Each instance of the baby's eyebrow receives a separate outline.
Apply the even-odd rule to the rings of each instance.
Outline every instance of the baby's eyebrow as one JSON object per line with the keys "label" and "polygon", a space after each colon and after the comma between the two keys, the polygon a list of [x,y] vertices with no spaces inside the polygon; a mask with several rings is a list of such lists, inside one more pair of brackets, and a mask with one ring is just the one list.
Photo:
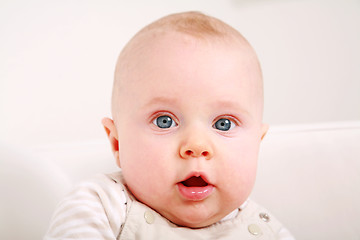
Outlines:
{"label": "baby's eyebrow", "polygon": [[177,104],[178,102],[179,101],[175,98],[171,97],[158,96],[153,98],[142,107],[146,108],[152,105],[161,104],[159,103],[164,104],[164,103],[167,104]]}
{"label": "baby's eyebrow", "polygon": [[242,110],[242,108],[238,103],[228,100],[218,100],[214,101],[214,106],[221,107],[231,108],[235,109]]}
{"label": "baby's eyebrow", "polygon": [[[249,112],[245,109],[239,103],[229,100],[223,100],[217,99],[211,103],[210,102],[211,106],[222,109],[227,110],[231,110],[235,112],[240,113],[243,115],[249,115]],[[170,104],[175,105],[179,104],[179,99],[167,96],[158,96],[149,100],[143,107],[143,108],[147,108],[153,105],[161,104],[165,104],[170,105]]]}
{"label": "baby's eyebrow", "polygon": [[219,108],[226,109],[234,110],[234,111],[247,115],[249,115],[249,112],[242,106],[238,103],[233,101],[227,100],[218,100],[214,102],[214,106]]}

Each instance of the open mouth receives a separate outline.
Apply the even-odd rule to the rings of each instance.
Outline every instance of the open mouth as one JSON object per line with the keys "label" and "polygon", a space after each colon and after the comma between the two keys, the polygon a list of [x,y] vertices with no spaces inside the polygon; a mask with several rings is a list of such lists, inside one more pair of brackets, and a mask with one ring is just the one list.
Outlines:
{"label": "open mouth", "polygon": [[201,176],[197,177],[195,176],[193,176],[191,177],[186,180],[181,182],[181,184],[182,184],[187,187],[204,187],[208,185],[208,184]]}
{"label": "open mouth", "polygon": [[200,201],[205,199],[211,195],[214,189],[214,185],[213,185],[209,183],[208,182],[205,177],[193,175],[193,176],[189,177],[185,180],[178,183],[177,186],[180,194],[184,199],[192,201]]}

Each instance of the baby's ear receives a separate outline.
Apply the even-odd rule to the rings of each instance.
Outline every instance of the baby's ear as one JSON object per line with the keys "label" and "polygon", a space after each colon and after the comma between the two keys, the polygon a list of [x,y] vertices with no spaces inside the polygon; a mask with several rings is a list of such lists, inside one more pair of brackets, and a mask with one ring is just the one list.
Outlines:
{"label": "baby's ear", "polygon": [[262,141],[265,136],[269,128],[269,125],[265,123],[262,124],[261,135],[261,139]]}
{"label": "baby's ear", "polygon": [[106,132],[107,135],[110,142],[111,148],[115,158],[116,162],[116,163],[120,168],[119,151],[118,135],[117,132],[116,127],[112,119],[108,118],[103,118],[102,121],[102,123]]}

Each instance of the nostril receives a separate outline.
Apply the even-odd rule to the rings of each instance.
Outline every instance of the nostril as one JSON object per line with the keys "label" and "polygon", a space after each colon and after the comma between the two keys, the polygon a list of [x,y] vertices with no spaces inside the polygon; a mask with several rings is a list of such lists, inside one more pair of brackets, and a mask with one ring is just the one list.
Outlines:
{"label": "nostril", "polygon": [[183,157],[188,158],[186,157],[190,157],[199,158],[197,157],[211,158],[212,153],[210,152],[212,151],[194,151],[190,149],[187,150],[182,152],[181,155]]}

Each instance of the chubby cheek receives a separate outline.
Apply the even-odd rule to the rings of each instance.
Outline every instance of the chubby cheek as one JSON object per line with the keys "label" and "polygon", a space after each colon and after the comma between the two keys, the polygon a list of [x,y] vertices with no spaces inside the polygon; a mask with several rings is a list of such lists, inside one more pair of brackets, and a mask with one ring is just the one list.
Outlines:
{"label": "chubby cheek", "polygon": [[224,191],[228,201],[236,201],[240,204],[247,199],[254,185],[255,180],[256,176],[257,162],[258,152],[258,144],[255,142],[251,143],[251,141],[240,141],[237,143],[229,144],[226,153],[224,152],[223,156],[224,156],[223,160],[226,164],[221,164],[222,168],[223,175],[222,182],[222,186],[225,186]]}
{"label": "chubby cheek", "polygon": [[133,134],[131,137],[127,137],[125,141],[120,145],[120,162],[124,177],[131,191],[139,200],[146,201],[151,201],[152,196],[157,196],[163,192],[166,188],[165,182],[171,184],[171,173],[172,169],[171,162],[174,158],[170,159],[171,157],[168,150],[169,146],[163,145],[167,143],[159,142],[153,137],[149,137],[139,134]]}

